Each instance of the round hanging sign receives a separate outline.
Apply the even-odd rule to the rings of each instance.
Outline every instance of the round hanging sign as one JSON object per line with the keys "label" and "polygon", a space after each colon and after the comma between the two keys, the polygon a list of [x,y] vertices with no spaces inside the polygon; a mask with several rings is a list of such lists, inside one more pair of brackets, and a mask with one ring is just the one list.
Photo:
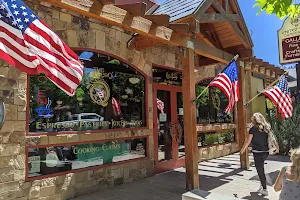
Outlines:
{"label": "round hanging sign", "polygon": [[4,123],[5,119],[5,107],[4,102],[0,101],[0,129],[1,129]]}

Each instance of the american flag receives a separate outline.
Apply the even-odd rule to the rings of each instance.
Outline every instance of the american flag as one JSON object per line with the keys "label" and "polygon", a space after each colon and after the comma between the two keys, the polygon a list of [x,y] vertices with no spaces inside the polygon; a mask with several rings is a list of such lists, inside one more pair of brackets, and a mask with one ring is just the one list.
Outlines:
{"label": "american flag", "polygon": [[291,117],[293,112],[292,100],[290,96],[290,91],[288,85],[287,79],[285,75],[284,75],[276,85],[263,93],[274,103],[278,110],[281,114],[283,119]]}
{"label": "american flag", "polygon": [[118,102],[115,98],[112,98],[112,105],[115,116],[119,116],[122,115],[120,104]]}
{"label": "american flag", "polygon": [[162,112],[160,113],[164,113],[164,102],[157,98],[157,108]]}
{"label": "american flag", "polygon": [[29,74],[36,74],[43,73],[56,85],[70,96],[74,95],[77,88],[81,81],[83,73],[83,67],[76,54],[40,19],[20,0],[0,0],[0,58],[1,58],[13,66]]}
{"label": "american flag", "polygon": [[95,89],[98,96],[102,99],[104,99],[105,95],[103,91],[100,89]]}
{"label": "american flag", "polygon": [[215,78],[209,85],[210,86],[219,88],[220,90],[224,92],[228,99],[228,105],[225,109],[225,113],[229,113],[232,111],[235,104],[239,99],[240,96],[238,86],[238,70],[237,65],[235,60],[231,62],[230,62],[228,66],[216,77]]}

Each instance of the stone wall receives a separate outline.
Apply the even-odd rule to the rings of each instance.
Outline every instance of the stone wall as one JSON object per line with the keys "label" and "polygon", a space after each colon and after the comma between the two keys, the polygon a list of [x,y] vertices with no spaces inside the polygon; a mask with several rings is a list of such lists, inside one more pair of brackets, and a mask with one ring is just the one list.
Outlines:
{"label": "stone wall", "polygon": [[[149,129],[134,131],[122,131],[114,130],[112,132],[89,134],[80,134],[49,136],[26,136],[26,104],[27,76],[15,68],[2,61],[0,62],[0,98],[5,102],[7,115],[4,125],[0,131],[0,199],[6,200],[13,199],[23,200],[28,199],[52,200],[68,199],[95,191],[134,181],[154,175],[154,162],[153,139],[152,135],[153,124],[152,93],[148,92],[148,119]],[[133,136],[149,136],[148,154],[147,158],[140,160],[93,170],[88,170],[77,173],[70,173],[66,175],[32,181],[25,181],[25,167],[26,163],[25,146],[32,145],[52,145],[73,142],[82,142],[106,139],[114,139],[128,137]],[[175,68],[181,68],[181,64],[179,53],[177,48],[165,46],[163,45],[142,51],[130,50],[127,47],[127,43],[132,34],[117,27],[110,26],[95,20],[82,17],[74,13],[52,7],[46,4],[42,5],[36,4],[36,0],[29,0],[25,3],[35,11],[71,48],[86,48],[103,51],[122,58],[142,71],[150,78],[152,75],[152,67],[153,63]],[[152,84],[149,78],[148,91],[152,90]]]}
{"label": "stone wall", "polygon": [[238,143],[226,143],[228,144],[216,145],[215,145],[207,147],[203,147],[199,148],[198,155],[198,160],[201,161],[207,160],[224,156],[229,155],[235,153],[239,151],[239,147]]}

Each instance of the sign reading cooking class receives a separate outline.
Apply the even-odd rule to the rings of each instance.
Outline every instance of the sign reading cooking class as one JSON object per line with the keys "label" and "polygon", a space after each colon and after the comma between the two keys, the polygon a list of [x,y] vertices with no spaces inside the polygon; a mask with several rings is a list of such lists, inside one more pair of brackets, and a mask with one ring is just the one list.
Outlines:
{"label": "sign reading cooking class", "polygon": [[300,61],[300,16],[298,16],[293,19],[289,17],[284,22],[282,27],[278,32],[278,39],[280,63],[283,64],[298,62]]}

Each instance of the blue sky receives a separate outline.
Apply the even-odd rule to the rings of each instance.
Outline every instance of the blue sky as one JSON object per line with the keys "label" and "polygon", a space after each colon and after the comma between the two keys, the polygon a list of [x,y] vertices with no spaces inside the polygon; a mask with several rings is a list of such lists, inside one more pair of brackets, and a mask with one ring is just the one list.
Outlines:
{"label": "blue sky", "polygon": [[[257,57],[277,66],[279,65],[278,46],[277,35],[277,31],[281,28],[283,21],[279,19],[274,15],[269,15],[262,13],[256,17],[256,15],[258,8],[253,8],[254,3],[255,5],[255,0],[238,0],[241,9],[249,31],[252,35],[252,39],[254,44],[254,55]],[[166,0],[157,0],[158,2],[162,3]]]}

